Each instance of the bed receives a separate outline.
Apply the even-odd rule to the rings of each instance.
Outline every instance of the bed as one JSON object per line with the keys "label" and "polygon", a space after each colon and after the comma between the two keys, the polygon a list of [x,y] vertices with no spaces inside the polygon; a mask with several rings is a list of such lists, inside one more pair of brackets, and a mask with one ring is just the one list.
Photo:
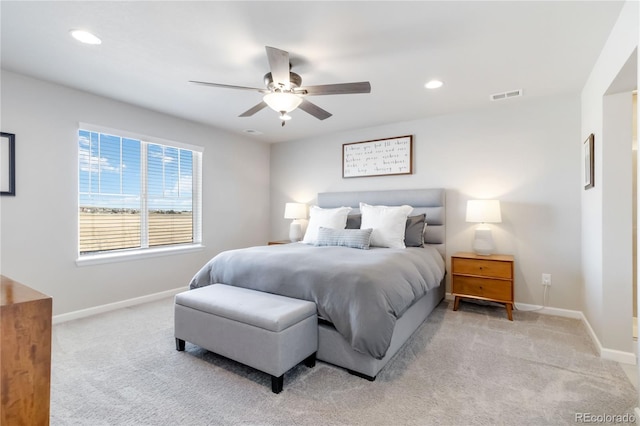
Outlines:
{"label": "bed", "polygon": [[445,189],[416,189],[413,190],[318,193],[317,205],[324,209],[351,207],[350,217],[358,217],[360,204],[394,206],[408,205],[412,207],[411,216],[425,214],[427,226],[421,229],[424,240],[424,247],[390,248],[372,247],[368,250],[332,246],[319,246],[300,243],[254,247],[223,252],[211,259],[191,280],[190,289],[217,283],[223,283],[315,302],[318,308],[319,324],[318,359],[344,368],[353,374],[372,380],[392,358],[444,297],[445,253]]}

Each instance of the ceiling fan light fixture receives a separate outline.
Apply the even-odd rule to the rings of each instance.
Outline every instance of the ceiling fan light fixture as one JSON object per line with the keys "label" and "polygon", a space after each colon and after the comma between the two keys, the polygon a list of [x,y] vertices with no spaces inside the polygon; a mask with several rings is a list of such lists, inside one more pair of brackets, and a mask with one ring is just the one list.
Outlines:
{"label": "ceiling fan light fixture", "polygon": [[263,100],[269,107],[277,112],[283,113],[281,112],[287,113],[292,111],[296,109],[302,102],[302,98],[292,93],[286,92],[274,92],[268,94],[264,96]]}

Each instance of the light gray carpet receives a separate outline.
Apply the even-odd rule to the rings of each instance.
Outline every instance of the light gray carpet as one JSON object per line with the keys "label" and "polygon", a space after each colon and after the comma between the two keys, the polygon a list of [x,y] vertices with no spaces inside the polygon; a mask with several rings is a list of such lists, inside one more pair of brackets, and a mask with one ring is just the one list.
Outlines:
{"label": "light gray carpet", "polygon": [[54,326],[51,404],[51,425],[221,425],[232,424],[261,425],[528,425],[573,424],[577,413],[608,414],[633,413],[637,393],[617,363],[599,359],[581,321],[516,311],[513,322],[507,321],[504,309],[463,303],[459,311],[453,312],[450,304],[442,303],[374,382],[354,377],[343,370],[321,362],[311,369],[301,365],[285,375],[285,386],[281,395],[272,394],[268,375],[187,344],[187,352],[176,352],[173,337],[173,298]]}

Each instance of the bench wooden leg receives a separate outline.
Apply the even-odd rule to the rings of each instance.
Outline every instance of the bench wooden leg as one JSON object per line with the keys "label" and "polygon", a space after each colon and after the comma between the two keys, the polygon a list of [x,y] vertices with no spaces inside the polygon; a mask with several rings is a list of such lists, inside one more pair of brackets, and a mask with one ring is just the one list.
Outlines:
{"label": "bench wooden leg", "polygon": [[283,389],[283,381],[284,375],[278,376],[280,377],[271,376],[272,392],[277,394],[281,392]]}
{"label": "bench wooden leg", "polygon": [[181,339],[177,338],[175,338],[176,346],[176,350],[179,351],[184,351],[185,349],[185,341]]}
{"label": "bench wooden leg", "polygon": [[313,354],[308,357],[303,361],[306,367],[307,366],[308,368],[312,368],[315,366],[316,362],[316,352],[313,353]]}

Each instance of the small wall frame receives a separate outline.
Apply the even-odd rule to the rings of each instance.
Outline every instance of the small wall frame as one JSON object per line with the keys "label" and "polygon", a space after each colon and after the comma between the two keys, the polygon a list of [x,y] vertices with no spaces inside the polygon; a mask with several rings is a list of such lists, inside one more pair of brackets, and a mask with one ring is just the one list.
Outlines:
{"label": "small wall frame", "polygon": [[15,134],[0,132],[0,196],[15,196]]}
{"label": "small wall frame", "polygon": [[342,177],[345,178],[397,175],[413,174],[413,135],[403,136],[359,142],[343,144],[342,149],[343,170]]}
{"label": "small wall frame", "polygon": [[584,171],[584,190],[594,187],[595,182],[594,173],[594,134],[590,134],[588,138],[583,142]]}

